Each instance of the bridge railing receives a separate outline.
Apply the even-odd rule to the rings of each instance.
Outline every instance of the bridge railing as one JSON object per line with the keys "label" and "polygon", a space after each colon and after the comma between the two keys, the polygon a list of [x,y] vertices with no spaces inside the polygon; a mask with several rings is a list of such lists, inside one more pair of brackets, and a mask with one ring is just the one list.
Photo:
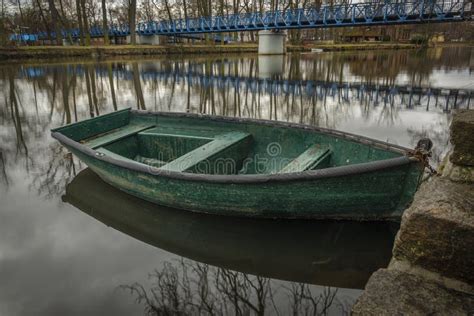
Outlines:
{"label": "bridge railing", "polygon": [[139,23],[137,30],[145,35],[152,34],[199,33],[230,31],[238,31],[268,29],[305,28],[331,26],[402,23],[417,23],[430,20],[439,21],[462,19],[465,12],[471,11],[472,1],[460,0],[443,1],[419,0],[415,1],[399,2],[358,3],[343,5],[326,5],[319,8],[313,7],[305,9],[291,9],[284,11],[269,11],[262,13],[244,13],[221,16],[201,17],[184,20],[180,19],[169,21],[163,21]]}
{"label": "bridge railing", "polygon": [[[407,24],[429,22],[440,22],[459,21],[471,18],[472,12],[472,0],[413,0],[415,1],[393,2],[389,1],[368,3],[358,3],[338,5],[326,5],[315,7],[293,9],[251,13],[244,13],[219,16],[201,17],[197,18],[141,22],[137,24],[136,30],[139,35],[176,35],[200,33],[244,31],[273,30],[300,28],[311,28],[370,25]],[[121,25],[111,25],[108,31],[110,36],[125,36],[130,34],[130,27],[126,24]],[[90,28],[90,36],[103,36],[104,32],[101,26]],[[70,35],[75,38],[80,36],[80,31],[76,29],[61,32],[64,38]],[[47,33],[39,33],[39,38],[47,38]]]}

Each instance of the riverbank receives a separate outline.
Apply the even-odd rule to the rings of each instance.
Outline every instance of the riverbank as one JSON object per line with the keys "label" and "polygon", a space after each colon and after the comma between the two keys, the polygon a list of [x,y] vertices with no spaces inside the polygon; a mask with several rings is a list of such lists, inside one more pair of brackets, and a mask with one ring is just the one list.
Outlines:
{"label": "riverbank", "polygon": [[354,306],[352,311],[353,315],[402,315],[406,314],[419,315],[471,315],[474,310],[474,254],[472,250],[474,245],[474,141],[472,137],[474,130],[474,110],[461,110],[455,114],[452,122],[450,139],[454,147],[439,169],[442,174],[421,185],[410,208],[405,211],[392,253],[392,259],[388,268],[379,270],[373,274],[366,286],[365,291]]}
{"label": "riverbank", "polygon": [[102,58],[114,56],[159,55],[177,54],[181,55],[190,54],[214,54],[237,53],[252,53],[257,51],[257,45],[250,45],[168,45],[164,46],[152,45],[121,45],[99,46],[37,46],[6,48],[0,48],[0,60],[11,59],[37,59],[60,58],[83,57]]}
{"label": "riverbank", "polygon": [[[239,53],[256,53],[258,50],[258,44],[252,44],[205,45],[121,45],[99,46],[32,46],[0,48],[0,60],[48,59],[55,58],[87,57],[98,58],[102,58],[114,56],[131,56],[182,55],[218,54]],[[353,44],[323,44],[301,45],[287,45],[287,52],[310,52],[315,49],[326,51],[370,50],[393,49],[408,49],[419,48],[419,46],[413,44],[391,43],[355,43]]]}

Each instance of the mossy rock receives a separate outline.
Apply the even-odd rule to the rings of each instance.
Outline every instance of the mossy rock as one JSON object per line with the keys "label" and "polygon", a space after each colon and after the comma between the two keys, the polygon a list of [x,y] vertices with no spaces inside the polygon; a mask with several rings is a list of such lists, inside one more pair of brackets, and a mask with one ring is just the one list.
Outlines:
{"label": "mossy rock", "polygon": [[448,162],[447,160],[443,165],[442,171],[443,177],[449,178],[451,181],[465,183],[474,183],[474,166],[460,165],[452,163],[452,154]]}
{"label": "mossy rock", "polygon": [[366,287],[365,292],[361,295],[352,309],[352,315],[430,315],[471,315],[474,308],[474,296],[472,295],[446,288],[439,284],[425,279],[419,276],[400,271],[387,269],[380,269],[372,275]]}
{"label": "mossy rock", "polygon": [[473,184],[456,183],[444,177],[436,177],[420,187],[410,208],[406,210],[403,216],[401,226],[394,245],[393,255],[397,260],[409,262],[411,264],[439,274],[474,286],[474,253],[471,248],[474,243],[474,195]]}

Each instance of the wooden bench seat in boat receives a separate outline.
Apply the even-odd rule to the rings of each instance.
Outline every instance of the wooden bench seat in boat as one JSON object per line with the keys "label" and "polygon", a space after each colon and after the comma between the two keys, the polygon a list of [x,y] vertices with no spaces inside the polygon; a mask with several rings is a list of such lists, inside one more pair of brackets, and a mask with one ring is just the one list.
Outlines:
{"label": "wooden bench seat in boat", "polygon": [[300,172],[308,170],[311,170],[316,168],[328,159],[331,154],[331,149],[326,145],[322,145],[316,144],[311,146],[300,155],[294,159],[281,169],[278,173],[289,173]]}
{"label": "wooden bench seat in boat", "polygon": [[[179,172],[194,172],[215,174],[216,173],[235,173],[240,169],[240,165],[242,161],[247,155],[249,144],[252,138],[251,134],[238,131],[234,131],[217,136],[211,141],[183,155],[161,167],[163,170]],[[224,160],[229,159],[233,166],[219,172],[219,163],[213,163],[220,158]],[[206,163],[209,165],[200,165]],[[222,165],[220,166],[225,168],[226,167]]]}
{"label": "wooden bench seat in boat", "polygon": [[144,124],[142,125],[128,125],[121,127],[115,129],[111,131],[80,142],[93,149],[105,146],[116,141],[120,140],[156,126],[155,124]]}

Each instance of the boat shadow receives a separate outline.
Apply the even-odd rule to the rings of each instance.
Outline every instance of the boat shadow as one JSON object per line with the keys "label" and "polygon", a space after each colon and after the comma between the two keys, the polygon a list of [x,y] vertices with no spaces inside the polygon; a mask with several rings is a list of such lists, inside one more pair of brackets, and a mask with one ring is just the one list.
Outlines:
{"label": "boat shadow", "polygon": [[181,256],[204,263],[223,268],[265,277],[327,286],[362,289],[373,272],[388,265],[395,235],[399,224],[391,222],[377,222],[257,219],[210,215],[164,207],[145,201],[123,192],[102,181],[91,169],[84,169],[67,186],[63,201],[67,202],[89,215],[111,227],[141,241]]}

